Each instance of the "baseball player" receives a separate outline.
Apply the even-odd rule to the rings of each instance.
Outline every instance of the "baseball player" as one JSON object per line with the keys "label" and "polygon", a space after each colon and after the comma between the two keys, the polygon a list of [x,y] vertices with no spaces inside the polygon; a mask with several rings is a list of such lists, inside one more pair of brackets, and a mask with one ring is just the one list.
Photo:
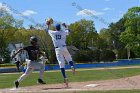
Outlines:
{"label": "baseball player", "polygon": [[29,56],[29,57],[30,58],[26,59],[27,67],[25,68],[27,68],[25,72],[26,73],[24,73],[15,81],[15,85],[17,89],[19,86],[19,82],[20,82],[28,75],[35,69],[39,69],[40,71],[38,79],[38,83],[41,84],[46,84],[42,79],[42,78],[44,71],[44,64],[42,63],[38,63],[40,62],[39,57],[42,53],[43,56],[43,54],[39,49],[37,45],[37,41],[38,41],[36,37],[35,36],[31,36],[33,37],[30,37],[30,40],[31,46],[28,46],[18,50],[12,57],[13,58],[20,52],[23,50],[26,50]]}
{"label": "baseball player", "polygon": [[73,74],[75,74],[75,70],[73,61],[72,60],[71,56],[67,49],[65,41],[66,41],[66,36],[69,34],[70,30],[68,30],[68,28],[64,22],[62,25],[65,29],[65,31],[62,31],[61,28],[61,24],[55,24],[55,29],[56,29],[55,31],[51,30],[49,30],[49,28],[51,24],[50,22],[46,22],[48,29],[47,27],[46,32],[48,32],[52,39],[55,49],[56,57],[58,61],[61,71],[62,75],[64,79],[64,83],[66,84],[66,87],[68,87],[68,80],[65,73],[65,60],[68,62],[71,67]]}

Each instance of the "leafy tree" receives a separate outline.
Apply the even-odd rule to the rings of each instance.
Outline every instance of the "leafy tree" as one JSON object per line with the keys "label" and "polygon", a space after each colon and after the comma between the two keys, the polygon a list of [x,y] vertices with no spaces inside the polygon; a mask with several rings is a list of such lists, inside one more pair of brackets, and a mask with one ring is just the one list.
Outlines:
{"label": "leafy tree", "polygon": [[[103,28],[102,28],[99,33],[99,36],[102,41],[101,45],[102,43],[101,47],[102,45],[102,48],[100,49],[107,48],[108,47],[110,39],[111,39],[111,34],[109,33],[109,29]],[[104,46],[105,47],[103,47],[103,46]]]}
{"label": "leafy tree", "polygon": [[97,35],[94,25],[93,21],[89,20],[82,19],[82,20],[76,22],[72,24],[71,23],[69,27],[72,32],[71,33],[67,40],[67,42],[70,46],[71,44],[73,45],[80,49],[84,49],[88,47],[88,46],[92,46],[96,43],[94,43],[97,38],[98,35]]}
{"label": "leafy tree", "polygon": [[132,7],[134,8],[130,8],[126,14],[124,15],[124,19],[126,19],[125,26],[126,30],[125,28],[125,32],[122,33],[120,37],[120,39],[122,42],[126,44],[126,48],[129,49],[130,49],[138,56],[140,56],[140,51],[138,51],[140,48],[140,7]]}
{"label": "leafy tree", "polygon": [[112,23],[110,24],[108,29],[103,28],[102,30],[101,28],[100,34],[99,32],[100,38],[104,39],[106,44],[107,44],[107,48],[112,49],[118,50],[119,49],[124,48],[124,44],[120,41],[119,37],[122,32],[124,32],[125,28],[124,26],[125,20],[126,19],[121,18],[118,22],[114,23]]}
{"label": "leafy tree", "polygon": [[17,30],[17,26],[18,26],[22,27],[20,26],[22,22],[22,21],[15,20],[12,15],[9,14],[6,10],[7,9],[1,8],[0,9],[0,56],[1,56],[6,59],[8,58],[8,56],[7,49],[6,49],[8,44],[12,41],[13,41],[14,38],[13,37],[15,33]]}
{"label": "leafy tree", "polygon": [[103,49],[107,49],[111,50],[117,55],[118,55],[118,51],[121,49],[124,49],[125,48],[125,44],[121,42],[120,38],[120,34],[125,31],[125,26],[124,26],[126,19],[122,18],[117,22],[115,23],[111,23],[108,28],[104,28],[100,30],[99,36],[102,40],[102,46],[105,46],[101,48]]}

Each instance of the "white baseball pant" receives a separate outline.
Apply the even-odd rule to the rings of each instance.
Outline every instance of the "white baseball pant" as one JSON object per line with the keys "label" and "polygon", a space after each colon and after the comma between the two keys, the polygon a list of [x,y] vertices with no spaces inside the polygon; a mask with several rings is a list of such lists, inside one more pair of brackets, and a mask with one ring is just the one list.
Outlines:
{"label": "white baseball pant", "polygon": [[26,77],[30,74],[31,74],[34,69],[39,69],[40,73],[39,71],[39,77],[37,78],[42,79],[44,71],[44,69],[45,65],[43,64],[44,62],[39,63],[41,62],[37,62],[26,59],[27,67],[25,73],[21,75],[18,79],[18,82],[20,82]]}
{"label": "white baseball pant", "polygon": [[72,61],[71,55],[70,54],[68,50],[67,51],[67,47],[57,47],[59,48],[55,48],[56,57],[59,64],[60,68],[65,68],[65,60],[68,62]]}

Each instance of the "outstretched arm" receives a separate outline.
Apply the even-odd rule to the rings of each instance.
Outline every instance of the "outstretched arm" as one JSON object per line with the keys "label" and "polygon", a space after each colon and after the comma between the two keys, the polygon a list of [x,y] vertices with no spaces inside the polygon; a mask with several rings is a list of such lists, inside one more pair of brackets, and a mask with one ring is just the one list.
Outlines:
{"label": "outstretched arm", "polygon": [[46,27],[45,31],[48,32],[49,29],[50,31],[50,24],[47,24],[46,22]]}
{"label": "outstretched arm", "polygon": [[71,32],[67,25],[64,23],[62,23],[62,26],[65,28],[66,32]]}
{"label": "outstretched arm", "polygon": [[22,48],[20,49],[13,55],[12,56],[13,59],[17,54],[23,50],[25,49]]}

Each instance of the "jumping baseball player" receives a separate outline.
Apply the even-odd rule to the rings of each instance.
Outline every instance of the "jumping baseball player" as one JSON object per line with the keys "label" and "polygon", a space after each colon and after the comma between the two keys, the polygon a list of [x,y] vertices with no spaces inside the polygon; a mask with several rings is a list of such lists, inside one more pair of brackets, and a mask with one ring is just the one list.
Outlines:
{"label": "jumping baseball player", "polygon": [[61,71],[62,74],[64,79],[64,83],[66,84],[66,87],[68,87],[68,80],[65,73],[65,60],[70,64],[73,74],[75,74],[75,70],[73,61],[72,60],[71,56],[67,49],[65,41],[66,41],[66,37],[69,33],[70,29],[69,31],[65,23],[62,24],[62,25],[65,29],[65,31],[62,31],[61,28],[61,24],[55,24],[55,29],[56,29],[55,31],[51,30],[49,30],[49,28],[52,22],[46,21],[46,22],[48,29],[47,27],[46,32],[48,32],[52,39],[55,49],[56,57],[58,61]]}
{"label": "jumping baseball player", "polygon": [[39,49],[37,45],[37,41],[38,41],[36,37],[35,36],[31,36],[33,37],[30,37],[30,40],[31,46],[28,46],[18,50],[12,57],[13,58],[20,52],[23,50],[26,50],[28,53],[29,57],[27,60],[26,58],[27,68],[25,72],[26,73],[24,73],[15,81],[15,85],[17,89],[19,87],[19,83],[28,75],[35,69],[39,69],[40,71],[38,79],[38,83],[41,84],[46,84],[42,79],[42,78],[44,71],[44,64],[42,63],[38,63],[40,62],[39,58],[42,53],[43,56],[43,54]]}

